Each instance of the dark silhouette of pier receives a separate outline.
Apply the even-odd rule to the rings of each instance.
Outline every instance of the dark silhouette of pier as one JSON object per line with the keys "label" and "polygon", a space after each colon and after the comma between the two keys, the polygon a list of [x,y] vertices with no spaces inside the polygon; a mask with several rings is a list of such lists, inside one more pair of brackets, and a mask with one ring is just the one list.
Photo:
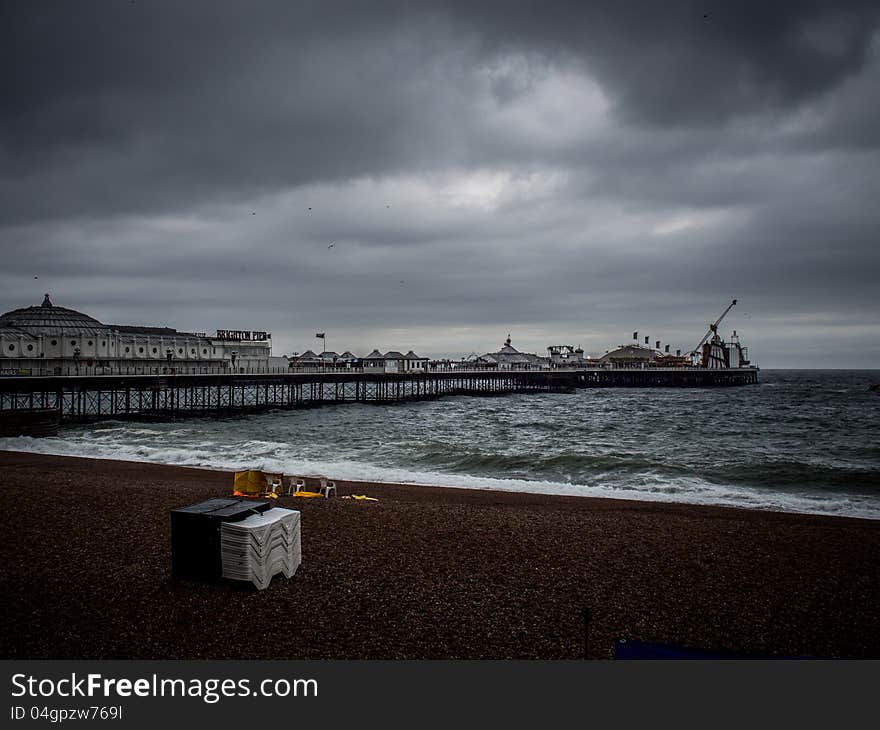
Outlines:
{"label": "dark silhouette of pier", "polygon": [[27,422],[30,414],[45,428],[45,413],[55,413],[59,423],[112,419],[157,419],[220,416],[278,409],[294,409],[346,403],[366,403],[385,404],[433,399],[449,396],[492,396],[516,393],[558,393],[593,387],[698,387],[743,385],[757,383],[756,368],[722,370],[671,368],[575,370],[479,370],[419,371],[403,373],[366,373],[359,370],[304,373],[59,376],[0,378],[0,421],[10,425]]}

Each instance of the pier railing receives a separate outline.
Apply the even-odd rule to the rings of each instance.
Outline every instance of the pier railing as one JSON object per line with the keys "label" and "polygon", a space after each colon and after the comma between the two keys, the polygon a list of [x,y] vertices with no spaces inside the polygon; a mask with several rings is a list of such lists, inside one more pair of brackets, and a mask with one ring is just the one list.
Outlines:
{"label": "pier railing", "polygon": [[15,377],[60,377],[149,375],[154,376],[183,375],[264,375],[344,373],[395,374],[495,372],[571,372],[616,370],[683,371],[704,371],[703,367],[691,366],[670,368],[648,367],[637,364],[613,364],[578,366],[517,366],[502,368],[492,365],[479,365],[473,364],[459,365],[439,364],[424,368],[386,370],[382,368],[343,364],[300,367],[256,367],[162,366],[147,365],[115,366],[71,365],[54,368],[10,368],[0,369],[0,378]]}

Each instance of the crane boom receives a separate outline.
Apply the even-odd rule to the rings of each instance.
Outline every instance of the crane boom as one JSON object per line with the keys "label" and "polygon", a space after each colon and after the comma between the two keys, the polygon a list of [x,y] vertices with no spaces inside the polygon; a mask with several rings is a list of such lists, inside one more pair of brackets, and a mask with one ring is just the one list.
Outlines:
{"label": "crane boom", "polygon": [[733,299],[721,315],[717,318],[715,322],[710,325],[708,330],[696,347],[687,354],[690,355],[697,353],[713,332],[716,332],[719,325],[724,318],[737,303],[737,299]]}

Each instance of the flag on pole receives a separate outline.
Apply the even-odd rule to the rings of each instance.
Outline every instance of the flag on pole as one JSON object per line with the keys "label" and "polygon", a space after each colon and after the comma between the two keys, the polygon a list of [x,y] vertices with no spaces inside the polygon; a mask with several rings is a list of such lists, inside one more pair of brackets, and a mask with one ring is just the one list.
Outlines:
{"label": "flag on pole", "polygon": [[323,332],[319,333],[316,333],[316,338],[326,339],[325,338],[325,333]]}

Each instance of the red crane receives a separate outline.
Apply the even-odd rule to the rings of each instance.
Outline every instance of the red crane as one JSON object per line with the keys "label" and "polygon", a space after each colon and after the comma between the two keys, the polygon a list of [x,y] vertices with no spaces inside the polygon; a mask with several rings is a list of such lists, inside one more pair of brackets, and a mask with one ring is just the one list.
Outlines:
{"label": "red crane", "polygon": [[722,320],[737,303],[737,299],[733,299],[731,303],[717,319],[714,323],[710,324],[708,330],[696,347],[687,354],[688,357],[693,356],[695,354],[699,353],[703,345],[713,333],[717,333],[717,329]]}

